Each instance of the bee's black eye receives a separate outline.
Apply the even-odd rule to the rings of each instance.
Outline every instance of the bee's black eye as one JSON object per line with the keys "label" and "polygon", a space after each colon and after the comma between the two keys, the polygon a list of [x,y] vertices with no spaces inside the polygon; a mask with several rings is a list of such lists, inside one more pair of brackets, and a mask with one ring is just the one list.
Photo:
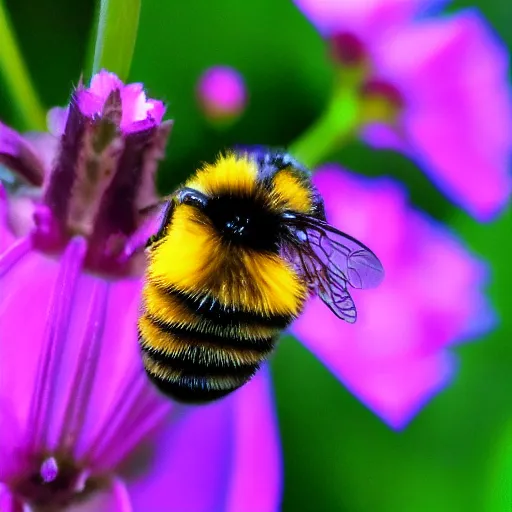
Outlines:
{"label": "bee's black eye", "polygon": [[207,197],[203,194],[194,189],[188,188],[183,188],[177,192],[176,197],[179,203],[184,204],[190,205],[201,209],[205,208],[207,204]]}

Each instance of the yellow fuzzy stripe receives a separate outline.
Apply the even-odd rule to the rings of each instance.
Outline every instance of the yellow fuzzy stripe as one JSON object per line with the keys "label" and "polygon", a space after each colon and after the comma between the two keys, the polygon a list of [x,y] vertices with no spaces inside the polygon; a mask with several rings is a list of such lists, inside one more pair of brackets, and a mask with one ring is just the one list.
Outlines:
{"label": "yellow fuzzy stripe", "polygon": [[210,195],[222,192],[227,192],[249,194],[255,190],[258,171],[256,163],[246,158],[238,158],[232,152],[224,156],[220,156],[214,164],[208,164],[198,171],[191,179],[187,181],[185,186],[195,189],[205,194]]}
{"label": "yellow fuzzy stripe", "polygon": [[[150,355],[146,354],[143,354],[143,363],[147,371],[162,380],[177,384],[183,377],[183,370],[171,369],[164,365],[152,359]],[[236,388],[240,386],[241,382],[240,378],[235,375],[231,376],[215,377],[208,378],[207,385],[208,389],[217,390],[228,390]],[[198,379],[198,383],[203,381]]]}
{"label": "yellow fuzzy stripe", "polygon": [[273,180],[273,191],[278,197],[278,201],[283,203],[287,209],[303,213],[310,213],[312,206],[312,195],[311,190],[304,185],[293,173],[285,169],[277,173]]}
{"label": "yellow fuzzy stripe", "polygon": [[281,314],[297,316],[300,311],[307,292],[306,287],[289,264],[277,255],[246,250],[238,250],[224,246],[207,219],[198,218],[201,214],[191,206],[181,205],[175,209],[173,220],[167,235],[156,251],[150,253],[149,279],[164,288],[173,286],[191,294],[201,294],[208,293],[216,297],[222,305],[253,311],[265,315]]}
{"label": "yellow fuzzy stripe", "polygon": [[[149,319],[143,315],[139,320],[139,330],[142,336],[141,345],[146,348],[151,350],[160,351],[166,355],[179,358],[184,357],[190,351],[191,341],[184,341],[178,336],[162,331]],[[235,366],[260,363],[264,358],[265,355],[260,352],[246,349],[239,351],[234,348],[221,347],[217,345],[211,346],[201,341],[193,345],[201,347],[205,363]]]}
{"label": "yellow fuzzy stripe", "polygon": [[145,310],[155,319],[168,324],[174,324],[180,327],[192,327],[206,333],[211,333],[218,336],[235,337],[255,341],[279,335],[280,330],[270,327],[254,325],[246,326],[225,326],[217,325],[205,320],[199,315],[191,311],[177,299],[171,295],[160,289],[151,282],[147,282],[143,292],[143,299]]}

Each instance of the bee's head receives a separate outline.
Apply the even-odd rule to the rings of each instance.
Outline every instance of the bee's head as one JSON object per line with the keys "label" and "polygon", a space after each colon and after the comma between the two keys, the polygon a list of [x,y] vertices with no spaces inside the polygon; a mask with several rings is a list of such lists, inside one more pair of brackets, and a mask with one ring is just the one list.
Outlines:
{"label": "bee's head", "polygon": [[276,251],[278,246],[280,225],[278,217],[272,212],[267,209],[265,204],[256,196],[247,196],[231,193],[220,194],[213,197],[208,196],[194,189],[184,188],[177,193],[176,198],[179,204],[184,204],[194,207],[207,217],[213,227],[223,240],[233,245],[262,250]]}

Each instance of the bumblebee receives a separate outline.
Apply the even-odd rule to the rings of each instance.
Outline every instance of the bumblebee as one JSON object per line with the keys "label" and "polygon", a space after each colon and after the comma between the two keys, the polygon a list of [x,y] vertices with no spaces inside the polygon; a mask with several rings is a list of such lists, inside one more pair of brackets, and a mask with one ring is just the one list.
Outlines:
{"label": "bumblebee", "polygon": [[221,398],[247,383],[273,351],[280,333],[300,314],[309,295],[317,294],[336,316],[348,322],[356,322],[356,308],[347,287],[370,288],[378,285],[383,277],[382,265],[370,249],[327,223],[322,199],[312,183],[310,172],[285,152],[269,151],[231,152],[198,170],[165,204],[160,229],[147,243],[148,264],[138,328],[144,366],[149,377],[163,393],[178,401],[188,403],[205,403]]}

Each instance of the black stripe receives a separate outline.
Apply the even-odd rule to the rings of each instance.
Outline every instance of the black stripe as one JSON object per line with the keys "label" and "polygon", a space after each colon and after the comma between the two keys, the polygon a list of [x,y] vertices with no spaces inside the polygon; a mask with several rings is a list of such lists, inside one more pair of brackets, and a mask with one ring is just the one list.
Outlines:
{"label": "black stripe", "polygon": [[233,361],[222,361],[217,358],[216,360],[205,360],[205,349],[199,345],[190,345],[185,352],[175,355],[166,353],[162,350],[155,349],[147,345],[140,343],[142,349],[152,360],[172,369],[180,372],[191,377],[231,377],[245,379],[249,378],[259,369],[259,363],[238,364]]}
{"label": "black stripe", "polygon": [[172,398],[176,401],[191,404],[199,404],[211,402],[221,398],[229,394],[246,383],[242,381],[239,385],[229,389],[213,389],[208,387],[209,380],[205,378],[195,382],[189,378],[183,378],[176,382],[172,382],[159,377],[149,372],[147,373],[150,379],[163,394]]}
{"label": "black stripe", "polygon": [[222,305],[215,299],[208,295],[192,296],[183,291],[170,287],[159,289],[169,295],[190,311],[200,316],[204,319],[223,327],[240,325],[268,327],[282,330],[288,326],[294,318],[292,315],[286,314],[265,315],[254,311],[248,311]]}
{"label": "black stripe", "polygon": [[170,324],[154,317],[146,312],[146,318],[157,328],[163,332],[180,338],[183,342],[191,345],[204,344],[211,345],[215,347],[237,350],[239,351],[250,350],[265,354],[269,352],[274,348],[276,336],[272,336],[256,339],[250,339],[239,336],[224,336],[217,334],[203,331],[192,325],[186,326],[175,324]]}

